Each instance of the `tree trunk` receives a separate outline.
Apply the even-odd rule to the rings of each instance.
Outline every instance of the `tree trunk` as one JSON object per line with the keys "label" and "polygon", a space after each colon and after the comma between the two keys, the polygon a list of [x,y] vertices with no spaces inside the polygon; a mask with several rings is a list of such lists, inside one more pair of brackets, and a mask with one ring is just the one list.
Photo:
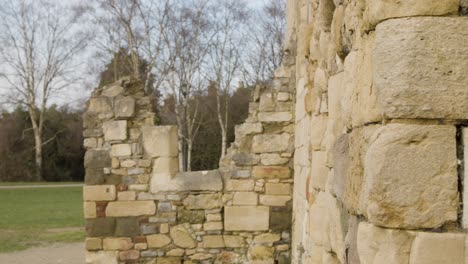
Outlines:
{"label": "tree trunk", "polygon": [[40,132],[35,129],[34,129],[35,149],[35,170],[36,168],[35,176],[33,180],[38,182],[43,180],[42,175],[42,140]]}
{"label": "tree trunk", "polygon": [[192,140],[188,140],[187,145],[187,171],[191,171],[191,161],[192,151],[192,147],[193,143]]}

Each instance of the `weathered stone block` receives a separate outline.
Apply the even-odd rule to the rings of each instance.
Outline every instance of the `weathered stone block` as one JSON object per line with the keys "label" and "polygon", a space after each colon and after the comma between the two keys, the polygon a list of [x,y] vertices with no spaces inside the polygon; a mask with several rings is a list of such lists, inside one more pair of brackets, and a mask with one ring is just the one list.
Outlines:
{"label": "weathered stone block", "polygon": [[125,238],[121,237],[119,238],[104,238],[103,242],[103,246],[104,250],[127,250],[132,248],[133,246],[133,244],[131,238]]}
{"label": "weathered stone block", "polygon": [[257,205],[258,203],[258,194],[254,192],[235,192],[233,198],[233,205]]}
{"label": "weathered stone block", "polygon": [[179,161],[177,157],[161,157],[154,160],[153,168],[153,172],[156,176],[154,177],[158,177],[160,175],[168,175],[172,178],[179,170]]}
{"label": "weathered stone block", "polygon": [[289,160],[288,158],[281,157],[280,154],[276,153],[270,153],[266,154],[261,154],[260,157],[262,165],[268,165],[266,166],[275,165],[282,165],[286,164]]}
{"label": "weathered stone block", "polygon": [[85,239],[85,246],[86,250],[91,251],[98,250],[102,249],[102,239],[100,238],[95,238],[89,237]]}
{"label": "weathered stone block", "polygon": [[114,185],[94,185],[92,186],[84,186],[83,189],[83,197],[84,201],[111,201],[116,199],[116,189]]}
{"label": "weathered stone block", "polygon": [[117,99],[116,98],[114,109],[114,113],[117,118],[128,118],[134,116],[135,112],[135,99],[132,97],[125,97]]}
{"label": "weathered stone block", "polygon": [[120,251],[119,254],[119,259],[123,261],[132,261],[134,262],[139,259],[140,255],[140,251],[136,250],[127,250],[125,251]]}
{"label": "weathered stone block", "polygon": [[389,124],[378,129],[371,140],[365,159],[365,182],[361,199],[361,204],[365,214],[371,223],[381,226],[396,228],[433,228],[438,227],[449,221],[457,220],[458,196],[458,185],[456,147],[456,130],[454,126],[433,125]]}
{"label": "weathered stone block", "polygon": [[112,236],[114,235],[115,225],[115,219],[113,218],[97,218],[93,219],[89,219],[85,220],[85,229],[88,236],[89,237],[97,237]]}
{"label": "weathered stone block", "polygon": [[450,14],[456,14],[458,11],[459,0],[414,0],[406,1],[390,0],[392,1],[384,0],[367,0],[367,5],[366,14],[371,25],[374,26],[380,22],[392,18],[396,18],[418,16],[434,16]]}
{"label": "weathered stone block", "polygon": [[290,167],[274,166],[254,166],[252,172],[252,176],[259,179],[266,179],[264,178],[271,179],[286,179],[291,177],[291,172],[289,168]]}
{"label": "weathered stone block", "polygon": [[176,174],[176,176],[171,179],[161,174],[153,174],[153,177],[151,177],[151,192],[155,193],[163,191],[179,191],[177,192],[186,191],[221,191],[223,187],[223,183],[219,171],[215,170],[213,171],[182,172]]}
{"label": "weathered stone block", "polygon": [[111,156],[114,157],[120,157],[131,156],[132,154],[131,144],[113,144],[111,148]]}
{"label": "weathered stone block", "polygon": [[192,210],[201,209],[211,209],[220,208],[222,205],[221,197],[221,193],[213,193],[215,194],[210,194],[190,195],[182,201],[186,209]]}
{"label": "weathered stone block", "polygon": [[[368,223],[363,222],[359,224],[357,242],[360,261],[362,264],[373,263],[384,263],[393,264],[408,263],[409,260],[412,242],[414,238],[409,232],[398,230],[380,228]],[[426,264],[431,262],[422,262]]]}
{"label": "weathered stone block", "polygon": [[263,231],[268,230],[269,226],[269,208],[265,206],[226,206],[224,212],[224,224],[225,230],[230,231]]}
{"label": "weathered stone block", "polygon": [[128,218],[118,218],[116,219],[115,232],[115,236],[120,237],[134,237],[140,235],[140,230],[139,219],[135,217],[130,217]]}
{"label": "weathered stone block", "polygon": [[240,180],[228,179],[226,182],[226,191],[243,191],[247,192],[249,191],[253,191],[255,186],[255,181],[253,180]]}
{"label": "weathered stone block", "polygon": [[158,257],[156,261],[156,264],[181,264],[182,262],[181,258],[175,257]]}
{"label": "weathered stone block", "polygon": [[260,122],[266,122],[264,123],[275,122],[288,122],[292,121],[292,117],[293,117],[291,112],[262,112],[258,114],[258,118]]}
{"label": "weathered stone block", "polygon": [[196,242],[188,230],[182,225],[176,225],[178,226],[173,226],[170,230],[170,236],[171,236],[173,240],[175,245],[182,248],[195,248],[197,244]]}
{"label": "weathered stone block", "polygon": [[275,99],[273,93],[269,93],[265,92],[260,95],[259,110],[259,111],[266,112],[271,112],[275,110]]}
{"label": "weathered stone block", "polygon": [[87,219],[92,218],[96,218],[96,203],[92,202],[84,202],[83,205],[83,210],[84,218]]}
{"label": "weathered stone block", "polygon": [[291,230],[292,224],[292,206],[290,202],[287,206],[275,207],[270,207],[270,214],[269,225],[270,229],[274,232],[280,232],[287,231]]}
{"label": "weathered stone block", "polygon": [[325,188],[327,181],[329,170],[327,166],[327,152],[323,151],[313,151],[312,153],[311,176],[310,184],[312,188],[314,188],[320,190],[325,190]]}
{"label": "weathered stone block", "polygon": [[152,201],[117,201],[115,202],[110,202],[106,208],[106,216],[111,217],[122,217],[133,216],[154,215],[156,212],[156,204]]}
{"label": "weathered stone block", "polygon": [[168,245],[172,242],[171,238],[166,235],[160,234],[153,234],[155,235],[150,235],[146,237],[147,239],[148,247],[151,248],[161,248]]}
{"label": "weathered stone block", "polygon": [[[434,119],[438,118],[461,119],[468,119],[468,104],[466,104],[468,80],[466,73],[468,66],[468,37],[464,33],[468,27],[468,19],[457,17],[416,17],[410,18],[388,20],[379,24],[376,29],[376,42],[373,61],[374,65],[374,88],[377,92],[377,100],[379,109],[389,118],[423,118]],[[451,7],[455,1],[433,1],[417,1],[429,8],[437,2],[441,6],[450,2]]]}
{"label": "weathered stone block", "polygon": [[206,248],[224,248],[225,246],[224,240],[222,235],[208,235],[203,237],[203,247]]}
{"label": "weathered stone block", "polygon": [[224,240],[225,246],[229,248],[240,248],[244,246],[245,244],[245,240],[244,238],[240,236],[225,235],[223,236]]}
{"label": "weathered stone block", "polygon": [[89,252],[90,251],[86,252],[86,264],[118,264],[118,251],[107,251]]}
{"label": "weathered stone block", "polygon": [[286,183],[266,183],[265,188],[265,193],[268,195],[290,195],[291,193],[291,185]]}
{"label": "weathered stone block", "polygon": [[181,210],[177,212],[177,221],[180,223],[202,224],[205,220],[205,214],[204,210]]}
{"label": "weathered stone block", "polygon": [[124,88],[122,86],[115,84],[108,87],[104,87],[104,89],[102,93],[102,96],[110,97],[114,97],[123,93],[124,92]]}
{"label": "weathered stone block", "polygon": [[213,222],[207,222],[203,224],[203,229],[206,231],[216,231],[223,230],[223,222],[217,221]]}
{"label": "weathered stone block", "polygon": [[263,127],[261,123],[244,123],[240,125],[236,125],[235,129],[236,133],[236,134],[241,135],[258,134],[263,132]]}
{"label": "weathered stone block", "polygon": [[127,121],[123,120],[119,120],[121,121],[107,121],[103,123],[104,140],[108,141],[114,141],[123,140],[127,139]]}
{"label": "weathered stone block", "polygon": [[420,233],[418,232],[411,249],[409,264],[437,264],[442,263],[465,264],[465,241],[466,235],[464,234]]}
{"label": "weathered stone block", "polygon": [[94,97],[89,100],[88,112],[97,113],[112,113],[112,108],[111,101],[109,98],[103,97]]}
{"label": "weathered stone block", "polygon": [[255,236],[254,241],[256,243],[262,243],[271,244],[280,240],[281,238],[280,234],[264,233],[266,234],[263,234]]}
{"label": "weathered stone block", "polygon": [[289,143],[290,139],[290,135],[286,133],[281,134],[267,134],[257,135],[253,137],[252,148],[252,153],[261,153],[280,152],[284,152],[288,150]]}
{"label": "weathered stone block", "polygon": [[178,145],[177,127],[173,126],[145,126],[141,128],[142,134],[142,142],[145,153],[151,157],[176,157],[178,154]]}
{"label": "weathered stone block", "polygon": [[259,159],[258,155],[246,153],[239,152],[241,153],[236,153],[232,156],[231,160],[235,162],[237,166],[250,166],[258,164],[259,160]]}
{"label": "weathered stone block", "polygon": [[269,195],[260,195],[260,204],[270,206],[284,206],[291,200],[291,196],[287,196]]}

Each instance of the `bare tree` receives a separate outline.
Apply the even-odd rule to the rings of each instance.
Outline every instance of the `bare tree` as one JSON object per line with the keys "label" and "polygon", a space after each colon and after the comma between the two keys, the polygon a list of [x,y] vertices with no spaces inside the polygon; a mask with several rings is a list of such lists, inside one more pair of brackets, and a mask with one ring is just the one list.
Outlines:
{"label": "bare tree", "polygon": [[74,72],[78,66],[75,61],[77,54],[83,50],[89,37],[77,27],[84,15],[85,9],[44,1],[30,1],[23,0],[6,2],[1,6],[0,44],[1,67],[0,77],[6,84],[7,89],[5,98],[8,103],[24,106],[28,111],[35,142],[35,158],[36,172],[34,180],[38,181],[42,180],[42,166],[43,162],[42,151],[43,146],[52,141],[54,137],[44,140],[43,133],[46,107],[51,97],[70,85],[75,79]]}
{"label": "bare tree", "polygon": [[178,127],[179,140],[178,144],[179,150],[179,169],[182,171],[191,171],[191,164],[193,144],[201,124],[201,117],[199,109],[199,96],[203,91],[207,85],[204,70],[204,65],[209,47],[210,35],[208,23],[206,16],[207,0],[195,0],[193,1],[180,1],[171,12],[170,19],[164,32],[167,47],[171,60],[171,67],[168,73],[168,79],[167,84],[170,95],[173,99],[175,116]]}
{"label": "bare tree", "polygon": [[[130,64],[134,76],[146,80],[145,85],[145,91],[155,93],[164,80],[169,68],[167,55],[163,33],[167,25],[172,4],[173,1],[167,0],[98,0],[100,10],[96,14],[96,21],[100,26],[103,37],[96,42],[96,46],[101,50],[111,56],[123,46],[130,51],[131,58],[131,62],[121,62]],[[149,87],[152,73],[156,75],[153,85],[153,87]],[[140,58],[143,58],[147,61],[145,69],[141,69],[142,63]]]}
{"label": "bare tree", "polygon": [[239,72],[241,65],[241,54],[246,43],[243,33],[248,18],[248,14],[245,1],[233,0],[221,0],[215,2],[212,11],[211,22],[213,26],[213,30],[216,34],[210,44],[210,74],[216,85],[216,110],[222,138],[221,147],[221,159],[223,159],[227,150],[227,143],[229,107],[229,96],[232,91],[234,82],[239,76]]}
{"label": "bare tree", "polygon": [[243,68],[244,78],[247,84],[252,85],[271,80],[276,69],[279,68],[282,62],[286,24],[286,0],[269,0],[261,10],[255,13],[251,25],[248,29],[248,35],[250,40],[249,44],[251,48],[246,53],[246,57],[243,64]]}

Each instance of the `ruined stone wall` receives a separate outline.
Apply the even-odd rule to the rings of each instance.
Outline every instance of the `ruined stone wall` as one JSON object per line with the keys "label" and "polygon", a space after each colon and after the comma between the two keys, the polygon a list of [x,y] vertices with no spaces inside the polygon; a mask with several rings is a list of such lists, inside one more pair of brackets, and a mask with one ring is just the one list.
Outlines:
{"label": "ruined stone wall", "polygon": [[218,170],[178,173],[177,127],[167,126],[155,126],[150,100],[144,93],[141,82],[130,79],[124,79],[114,84],[95,90],[90,100],[84,117],[86,154],[85,159],[86,174],[84,192],[84,213],[86,220],[86,263],[92,264],[133,263],[179,264],[202,263],[248,263],[257,264],[290,263],[291,224],[292,214],[292,159],[294,150],[293,121],[294,78],[289,78],[293,73],[285,68],[278,71],[273,87],[257,87],[250,109],[250,113],[246,123],[236,127],[236,139]]}
{"label": "ruined stone wall", "polygon": [[292,263],[411,264],[468,263],[468,248],[465,248],[468,208],[463,202],[463,190],[464,160],[468,131],[468,34],[467,1],[451,0],[288,0],[288,36],[297,41],[296,73],[296,112],[294,176],[294,212],[292,254]]}

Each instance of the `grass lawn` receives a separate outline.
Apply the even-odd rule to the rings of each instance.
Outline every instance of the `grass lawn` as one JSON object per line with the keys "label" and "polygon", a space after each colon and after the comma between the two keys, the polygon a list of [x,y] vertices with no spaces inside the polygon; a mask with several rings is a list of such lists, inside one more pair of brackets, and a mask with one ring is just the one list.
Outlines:
{"label": "grass lawn", "polygon": [[62,188],[56,188],[0,189],[0,252],[8,252],[22,250],[34,246],[42,245],[55,242],[71,242],[82,241],[84,238],[82,205],[82,187],[64,187]]}
{"label": "grass lawn", "polygon": [[0,182],[0,186],[14,186],[33,185],[55,185],[72,184],[81,184],[84,182]]}

